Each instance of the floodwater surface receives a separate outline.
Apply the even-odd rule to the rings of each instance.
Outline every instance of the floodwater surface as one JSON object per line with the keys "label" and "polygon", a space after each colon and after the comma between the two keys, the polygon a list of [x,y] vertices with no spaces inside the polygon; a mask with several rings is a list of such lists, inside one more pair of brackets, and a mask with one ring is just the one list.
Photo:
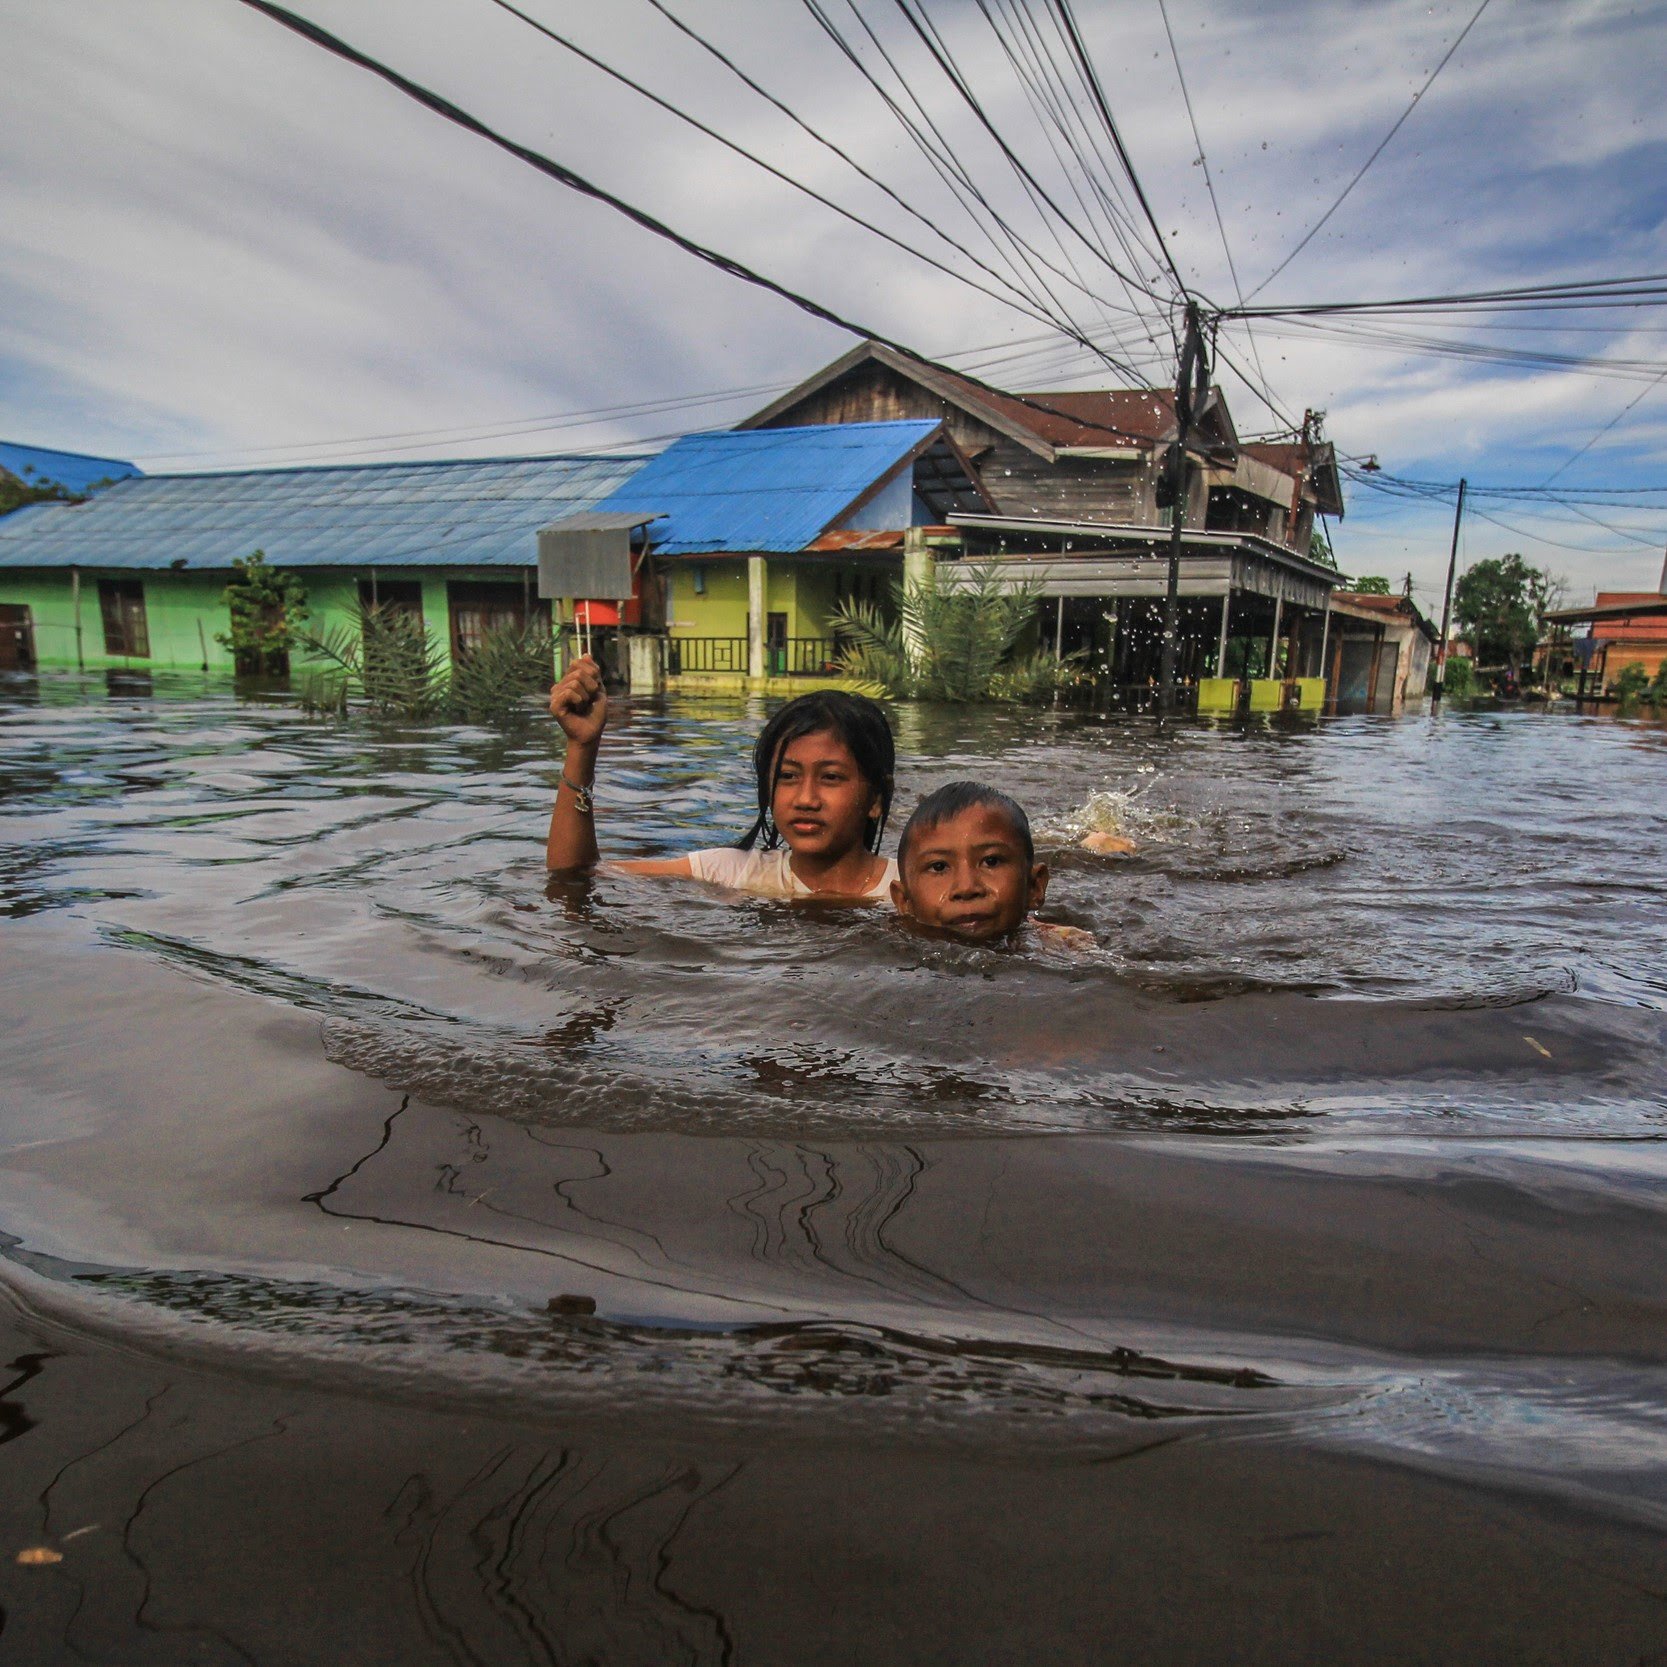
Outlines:
{"label": "floodwater surface", "polygon": [[[191,679],[142,696],[45,678],[0,691],[0,1655],[20,1661],[689,1662],[1642,1661],[1667,1653],[1667,1079],[1667,731],[1518,711],[1177,727],[1090,714],[899,709],[899,824],[921,791],[970,774],[1027,803],[1054,875],[1045,915],[1092,931],[1097,950],[979,949],[917,938],[881,911],[764,903],[623,875],[551,883],[540,861],[558,739],[537,719],[519,733],[323,721]],[[727,841],[750,819],[745,755],[764,708],[692,701],[619,704],[596,790],[605,855],[664,853]],[[1076,844],[1093,827],[1131,834],[1133,858],[1093,857]]]}

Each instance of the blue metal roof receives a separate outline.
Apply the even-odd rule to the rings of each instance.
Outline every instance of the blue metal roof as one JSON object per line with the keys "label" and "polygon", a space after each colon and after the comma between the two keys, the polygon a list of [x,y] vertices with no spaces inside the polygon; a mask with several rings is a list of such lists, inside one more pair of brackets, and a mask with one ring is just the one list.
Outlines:
{"label": "blue metal roof", "polygon": [[652,539],[657,553],[684,555],[742,551],[787,552],[801,551],[939,430],[939,421],[917,420],[732,431],[686,436],[674,443],[600,503],[599,509],[665,513],[669,521],[656,523]]}
{"label": "blue metal roof", "polygon": [[625,456],[524,458],[321,467],[135,478],[114,485],[81,505],[42,504],[0,518],[0,567],[166,568],[182,562],[190,568],[223,569],[258,548],[275,567],[532,565],[536,560],[536,531],[554,520],[593,507],[643,466],[642,454]]}
{"label": "blue metal roof", "polygon": [[81,492],[103,481],[134,477],[142,473],[132,462],[0,441],[0,467],[32,485],[55,483],[72,492]]}

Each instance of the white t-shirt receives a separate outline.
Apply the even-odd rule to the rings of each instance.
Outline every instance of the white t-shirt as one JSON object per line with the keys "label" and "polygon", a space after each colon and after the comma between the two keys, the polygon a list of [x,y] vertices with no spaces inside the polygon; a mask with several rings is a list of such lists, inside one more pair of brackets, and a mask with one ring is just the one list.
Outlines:
{"label": "white t-shirt", "polygon": [[[784,847],[766,851],[719,847],[691,852],[688,858],[694,878],[751,894],[775,898],[798,898],[821,895],[795,875],[790,866],[791,849]],[[876,900],[889,899],[891,883],[899,877],[896,862],[886,858],[880,877],[860,896]]]}

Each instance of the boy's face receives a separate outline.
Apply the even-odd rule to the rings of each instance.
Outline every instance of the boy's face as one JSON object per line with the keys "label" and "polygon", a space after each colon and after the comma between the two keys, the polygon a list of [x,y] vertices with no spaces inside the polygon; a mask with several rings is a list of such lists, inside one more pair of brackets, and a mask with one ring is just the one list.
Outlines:
{"label": "boy's face", "polygon": [[1044,898],[1049,873],[1044,863],[1027,863],[1024,847],[1007,816],[995,806],[974,806],[947,820],[913,835],[891,895],[899,913],[921,924],[977,943],[1012,933]]}

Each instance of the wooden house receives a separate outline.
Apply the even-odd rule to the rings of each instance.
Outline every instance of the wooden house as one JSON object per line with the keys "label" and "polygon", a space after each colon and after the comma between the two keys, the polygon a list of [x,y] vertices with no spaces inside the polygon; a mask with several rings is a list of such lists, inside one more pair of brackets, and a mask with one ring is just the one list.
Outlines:
{"label": "wooden house", "polygon": [[[1141,698],[1157,674],[1170,516],[1163,491],[1166,451],[1177,435],[1173,393],[1159,388],[1008,394],[872,342],[864,342],[738,425],[745,430],[918,419],[937,419],[974,469],[993,508],[948,515],[977,563],[997,563],[1043,592],[1043,630],[1061,650],[1079,652],[1100,679]],[[1206,706],[1319,704],[1329,592],[1341,581],[1334,568],[1311,555],[1316,515],[1344,513],[1334,449],[1319,440],[1240,441],[1221,391],[1212,389],[1195,422],[1181,553],[1180,674]]]}

